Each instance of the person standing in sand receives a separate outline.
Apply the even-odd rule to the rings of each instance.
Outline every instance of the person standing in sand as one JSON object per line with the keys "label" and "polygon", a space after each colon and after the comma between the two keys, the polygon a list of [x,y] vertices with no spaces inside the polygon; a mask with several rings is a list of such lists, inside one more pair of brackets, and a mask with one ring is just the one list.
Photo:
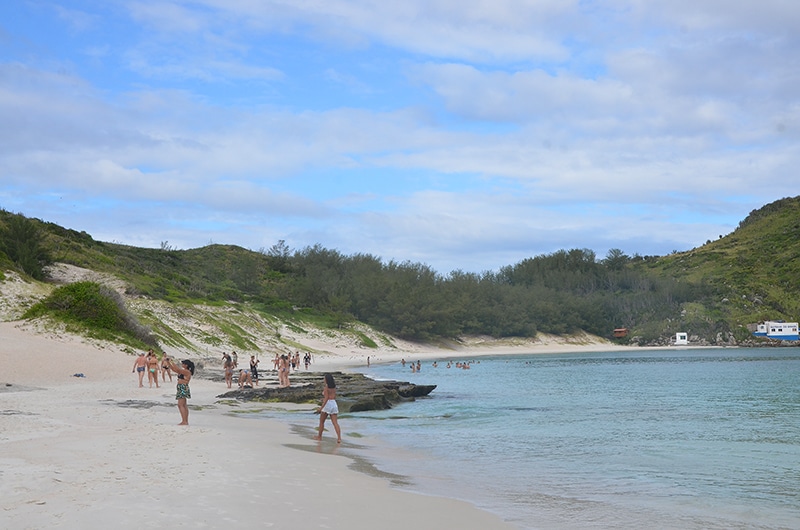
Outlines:
{"label": "person standing in sand", "polygon": [[318,410],[320,417],[317,440],[321,440],[325,421],[329,415],[337,435],[337,443],[341,443],[341,434],[340,427],[338,423],[338,405],[336,401],[336,386],[332,374],[326,372],[325,377],[325,384],[323,390],[323,399],[322,404]]}
{"label": "person standing in sand", "polygon": [[289,356],[285,354],[280,356],[279,373],[279,381],[281,387],[286,387],[290,386],[289,379],[289,375],[290,365]]}
{"label": "person standing in sand", "polygon": [[258,368],[259,360],[254,356],[256,355],[251,355],[250,362],[250,368],[252,379],[254,386],[258,386],[258,377],[259,379]]}
{"label": "person standing in sand", "polygon": [[147,370],[150,389],[155,381],[156,388],[160,388],[158,380],[159,364],[158,358],[153,350],[149,350],[148,354],[146,358],[147,364]]}
{"label": "person standing in sand", "polygon": [[170,382],[172,382],[172,373],[169,367],[168,357],[165,352],[161,362],[161,370],[162,382],[166,382],[166,377],[168,374]]}
{"label": "person standing in sand", "polygon": [[181,418],[181,422],[177,425],[188,425],[188,417],[189,413],[187,401],[191,396],[189,385],[192,376],[194,375],[195,367],[193,362],[189,360],[183,360],[180,365],[176,365],[171,359],[168,359],[170,369],[177,373],[176,399]]}
{"label": "person standing in sand", "polygon": [[141,351],[135,360],[133,367],[132,373],[137,371],[139,382],[139,388],[143,387],[143,379],[146,369],[147,362],[146,361],[145,354]]}
{"label": "person standing in sand", "polygon": [[233,370],[233,362],[231,358],[227,353],[223,353],[223,360],[224,376],[227,388],[232,388]]}

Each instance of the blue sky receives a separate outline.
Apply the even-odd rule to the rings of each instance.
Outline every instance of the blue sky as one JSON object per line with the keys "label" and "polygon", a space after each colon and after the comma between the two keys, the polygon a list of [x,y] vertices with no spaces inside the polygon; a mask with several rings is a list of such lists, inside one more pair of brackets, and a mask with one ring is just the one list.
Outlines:
{"label": "blue sky", "polygon": [[389,260],[426,263],[444,275],[452,270],[482,272],[562,249],[589,248],[602,258],[610,248],[647,256],[691,249],[731,232],[751,210],[800,192],[800,5],[792,0],[407,0],[398,3],[375,0],[13,0],[0,3],[0,208],[90,233],[95,239],[145,247],[197,248],[215,242],[261,250],[283,239],[293,250],[316,244],[348,254],[367,253]]}

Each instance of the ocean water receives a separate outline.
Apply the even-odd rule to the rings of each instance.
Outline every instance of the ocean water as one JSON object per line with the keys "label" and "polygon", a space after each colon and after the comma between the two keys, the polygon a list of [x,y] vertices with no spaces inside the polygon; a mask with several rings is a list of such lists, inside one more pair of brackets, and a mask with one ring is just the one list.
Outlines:
{"label": "ocean water", "polygon": [[800,528],[800,349],[740,349],[736,348],[511,356],[475,358],[467,370],[424,362],[420,374],[398,364],[373,366],[364,372],[372,377],[438,385],[432,396],[385,411],[341,416],[345,433],[353,431],[380,442],[370,455],[380,470],[410,477],[409,489],[467,500],[524,528],[677,528],[683,529]]}
{"label": "ocean water", "polygon": [[447,360],[440,360],[438,368],[424,361],[420,374],[398,364],[373,366],[362,371],[371,377],[439,385],[431,396],[384,411],[341,415],[345,443],[355,439],[355,451],[372,462],[381,472],[408,477],[405,489],[466,500],[524,529],[642,528],[665,529],[800,529],[800,348],[750,349],[731,348],[484,357],[472,359],[471,369],[446,368]]}

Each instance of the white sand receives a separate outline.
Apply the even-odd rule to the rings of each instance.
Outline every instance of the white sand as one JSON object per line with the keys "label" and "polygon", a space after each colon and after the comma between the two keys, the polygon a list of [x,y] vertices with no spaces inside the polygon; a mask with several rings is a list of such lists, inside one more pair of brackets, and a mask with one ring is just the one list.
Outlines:
{"label": "white sand", "polygon": [[[222,528],[242,525],[246,528],[333,528],[362,529],[454,528],[465,529],[513,528],[500,518],[456,500],[419,495],[392,489],[386,480],[348,469],[352,460],[335,454],[340,450],[329,432],[321,443],[291,432],[288,426],[276,421],[254,421],[228,414],[230,408],[215,398],[226,390],[224,385],[195,377],[191,383],[190,426],[181,428],[174,398],[174,383],[167,382],[160,388],[138,388],[137,376],[131,372],[134,358],[113,346],[102,347],[79,338],[62,335],[37,333],[16,322],[0,322],[0,469],[0,528],[174,528]],[[371,355],[373,363],[446,356],[467,358],[475,355],[534,351],[531,343],[497,347],[476,343],[469,348],[441,350],[383,351]],[[316,356],[315,371],[365,363],[368,351],[337,350],[327,345],[326,354]],[[552,341],[537,345],[536,351],[608,349],[608,344],[572,344]],[[342,420],[345,447],[348,443],[346,420]],[[309,414],[309,428],[314,428],[318,417]]]}
{"label": "white sand", "polygon": [[[14,323],[0,323],[0,472],[0,528],[197,528],[254,527],[293,528],[505,528],[501,519],[462,502],[396,491],[384,480],[348,469],[351,460],[334,454],[339,450],[328,432],[322,444],[292,433],[280,422],[256,421],[226,415],[227,406],[215,404],[215,396],[225,391],[224,385],[193,378],[191,405],[204,407],[190,412],[190,427],[179,427],[172,382],[159,388],[140,388],[132,371],[133,357],[117,351],[98,349],[77,339],[45,337],[16,327]],[[129,401],[155,405],[147,409],[119,406]],[[285,444],[308,446],[309,452],[290,448]],[[313,427],[318,417],[309,414],[309,427]]]}

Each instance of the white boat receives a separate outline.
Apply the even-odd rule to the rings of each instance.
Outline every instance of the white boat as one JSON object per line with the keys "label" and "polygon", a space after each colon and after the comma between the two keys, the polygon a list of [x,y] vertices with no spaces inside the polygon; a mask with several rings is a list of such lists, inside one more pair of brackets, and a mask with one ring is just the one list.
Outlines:
{"label": "white boat", "polygon": [[767,321],[758,324],[756,330],[753,334],[755,336],[764,337],[772,339],[785,340],[800,340],[800,334],[798,331],[798,322],[771,321]]}

